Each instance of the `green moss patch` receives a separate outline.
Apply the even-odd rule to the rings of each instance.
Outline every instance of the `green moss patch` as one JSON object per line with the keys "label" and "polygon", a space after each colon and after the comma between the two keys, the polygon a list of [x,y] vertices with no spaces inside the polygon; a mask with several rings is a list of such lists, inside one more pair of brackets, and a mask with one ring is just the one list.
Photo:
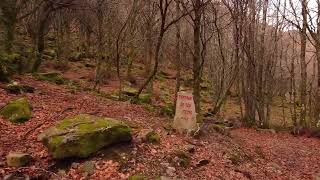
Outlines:
{"label": "green moss patch", "polygon": [[31,118],[32,114],[31,110],[31,106],[27,99],[25,98],[19,98],[21,99],[14,100],[10,102],[4,107],[0,110],[0,114],[5,118],[14,123],[22,123],[27,121]]}
{"label": "green moss patch", "polygon": [[146,134],[146,141],[150,143],[160,143],[160,135],[155,132],[156,131],[152,131]]}
{"label": "green moss patch", "polygon": [[147,179],[144,175],[138,174],[137,175],[133,175],[128,178],[128,180],[147,180]]}
{"label": "green moss patch", "polygon": [[52,72],[48,73],[43,73],[35,74],[34,76],[39,80],[47,81],[58,84],[58,85],[63,84],[64,84],[65,79],[64,78],[62,74],[57,72]]}
{"label": "green moss patch", "polygon": [[138,93],[138,90],[134,88],[130,87],[125,87],[122,89],[122,93],[127,96],[133,97],[134,96]]}
{"label": "green moss patch", "polygon": [[84,158],[89,156],[93,153],[96,152],[102,148],[110,145],[123,142],[127,142],[131,141],[131,128],[127,125],[120,121],[108,118],[104,118],[83,114],[71,118],[67,118],[63,120],[54,126],[44,131],[38,138],[43,141],[44,144],[55,159],[60,159],[70,157],[77,157]]}

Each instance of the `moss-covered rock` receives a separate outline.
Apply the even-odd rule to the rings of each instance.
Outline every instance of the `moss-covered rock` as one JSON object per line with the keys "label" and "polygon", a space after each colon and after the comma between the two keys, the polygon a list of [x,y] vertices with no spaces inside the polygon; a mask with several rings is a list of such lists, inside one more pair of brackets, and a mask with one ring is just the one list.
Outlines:
{"label": "moss-covered rock", "polygon": [[146,141],[150,143],[160,143],[160,135],[155,132],[156,131],[152,131],[147,134],[146,135]]}
{"label": "moss-covered rock", "polygon": [[228,129],[225,125],[219,124],[213,124],[209,125],[209,130],[213,130],[217,132],[218,133],[225,135],[229,135],[230,131],[229,133],[229,127]]}
{"label": "moss-covered rock", "polygon": [[153,130],[151,129],[144,129],[146,130],[142,130],[138,135],[138,138],[137,138],[139,142],[155,143],[160,143],[160,135]]}
{"label": "moss-covered rock", "polygon": [[4,107],[0,110],[0,114],[5,118],[14,123],[22,123],[27,121],[31,118],[32,114],[31,110],[31,106],[27,99],[25,98],[19,98],[21,99],[14,100],[10,102]]}
{"label": "moss-covered rock", "polygon": [[64,84],[64,80],[65,82],[63,75],[61,73],[55,72],[50,72],[48,73],[41,73],[33,75],[37,78],[37,79],[51,82],[58,84]]}
{"label": "moss-covered rock", "polygon": [[67,118],[58,123],[54,126],[46,130],[41,134],[39,135],[38,139],[43,141],[44,144],[55,159],[60,159],[70,157],[78,157],[83,158],[87,157],[93,153],[96,152],[102,148],[116,143],[127,142],[131,141],[131,128],[122,122],[114,119],[97,117],[85,114],[81,114],[71,118]]}
{"label": "moss-covered rock", "polygon": [[35,89],[36,88],[34,88],[30,86],[22,85],[17,82],[13,82],[9,84],[5,87],[5,90],[9,93],[14,94],[29,93],[33,93]]}
{"label": "moss-covered rock", "polygon": [[138,90],[134,88],[130,87],[125,87],[122,89],[122,93],[127,96],[133,97],[134,96],[138,93]]}
{"label": "moss-covered rock", "polygon": [[5,87],[5,89],[8,93],[15,94],[19,94],[23,93],[23,87],[19,84],[17,82],[13,82],[9,84]]}

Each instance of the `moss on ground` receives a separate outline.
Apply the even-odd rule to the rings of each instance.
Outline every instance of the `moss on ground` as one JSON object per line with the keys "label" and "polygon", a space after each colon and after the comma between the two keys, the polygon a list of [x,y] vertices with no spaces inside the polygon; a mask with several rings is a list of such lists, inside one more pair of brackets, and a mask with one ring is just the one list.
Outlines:
{"label": "moss on ground", "polygon": [[160,135],[155,132],[156,131],[153,131],[149,132],[146,136],[146,141],[150,143],[160,143]]}
{"label": "moss on ground", "polygon": [[23,123],[27,121],[32,117],[31,106],[29,102],[26,98],[19,98],[21,99],[14,100],[10,102],[4,107],[0,110],[0,114],[5,118],[14,123]]}
{"label": "moss on ground", "polygon": [[64,84],[65,80],[62,74],[57,72],[51,72],[49,73],[44,73],[34,74],[34,77],[38,79],[39,80],[41,80],[51,82],[59,85]]}
{"label": "moss on ground", "polygon": [[128,178],[128,180],[147,180],[147,179],[144,175],[138,174],[137,175],[133,175]]}

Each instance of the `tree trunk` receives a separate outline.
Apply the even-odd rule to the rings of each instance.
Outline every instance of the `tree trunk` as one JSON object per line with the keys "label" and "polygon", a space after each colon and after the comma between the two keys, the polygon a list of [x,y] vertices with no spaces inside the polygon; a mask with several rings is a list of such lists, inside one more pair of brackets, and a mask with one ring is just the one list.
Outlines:
{"label": "tree trunk", "polygon": [[[320,126],[320,44],[318,44],[316,48],[317,67],[318,68],[317,77],[317,87],[316,98],[315,111],[314,116],[316,124],[317,122],[316,126]],[[319,32],[318,36],[320,36],[320,28],[318,27],[319,28]],[[320,40],[320,37],[319,38]]]}
{"label": "tree trunk", "polygon": [[196,0],[194,7],[195,18],[194,19],[194,47],[193,66],[193,93],[195,104],[196,111],[199,115],[200,113],[200,108],[201,94],[200,96],[201,90],[200,86],[201,80],[201,44],[200,40],[201,22],[201,2],[200,0]]}
{"label": "tree trunk", "polygon": [[[176,79],[175,96],[173,109],[175,113],[176,107],[176,102],[179,90],[180,90],[181,82],[180,80],[181,76],[181,55],[180,38],[180,24],[181,23],[177,22],[176,27],[176,56],[175,60],[177,73],[176,74]],[[176,9],[177,17],[179,17],[181,13],[180,10],[179,4],[180,3],[176,2]]]}
{"label": "tree trunk", "polygon": [[32,72],[36,72],[38,71],[40,66],[42,62],[42,55],[44,50],[45,44],[44,40],[45,36],[45,29],[47,25],[47,19],[49,15],[49,13],[46,14],[48,15],[45,15],[41,21],[40,20],[39,27],[37,33],[37,41],[36,39],[37,45],[36,59],[35,61],[32,70]]}
{"label": "tree trunk", "polygon": [[301,2],[302,7],[303,25],[300,35],[301,39],[301,46],[300,57],[301,73],[300,92],[301,109],[300,112],[300,120],[299,124],[301,127],[305,127],[307,126],[306,117],[307,111],[306,107],[307,95],[307,72],[306,55],[306,51],[307,35],[306,33],[308,24],[307,23],[307,2],[306,0],[302,0]]}
{"label": "tree trunk", "polygon": [[255,124],[255,114],[256,110],[255,99],[255,79],[256,81],[255,72],[255,20],[256,13],[255,8],[256,10],[255,4],[255,0],[250,0],[249,6],[250,10],[249,19],[249,25],[247,35],[248,33],[247,42],[247,56],[248,60],[246,77],[246,87],[243,87],[245,91],[245,113],[244,117],[246,121],[247,125],[251,126]]}

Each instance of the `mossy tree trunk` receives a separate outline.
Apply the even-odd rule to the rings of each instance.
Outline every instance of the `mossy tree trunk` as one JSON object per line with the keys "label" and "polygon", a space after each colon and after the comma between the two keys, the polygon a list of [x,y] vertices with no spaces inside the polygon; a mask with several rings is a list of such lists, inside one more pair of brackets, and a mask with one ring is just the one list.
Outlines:
{"label": "mossy tree trunk", "polygon": [[4,33],[4,46],[5,50],[9,55],[12,51],[13,43],[15,36],[15,32],[17,20],[17,13],[18,11],[17,4],[16,0],[12,0],[8,1],[8,0],[1,1],[0,8],[2,13],[0,17],[0,21],[3,27]]}
{"label": "mossy tree trunk", "polygon": [[196,0],[194,7],[194,15],[195,13],[194,23],[193,28],[194,26],[194,35],[193,40],[194,46],[193,65],[193,94],[195,103],[196,111],[199,115],[200,111],[200,104],[201,94],[200,96],[201,89],[200,85],[201,81],[201,41],[200,37],[201,33],[201,28],[202,4],[200,0]]}

